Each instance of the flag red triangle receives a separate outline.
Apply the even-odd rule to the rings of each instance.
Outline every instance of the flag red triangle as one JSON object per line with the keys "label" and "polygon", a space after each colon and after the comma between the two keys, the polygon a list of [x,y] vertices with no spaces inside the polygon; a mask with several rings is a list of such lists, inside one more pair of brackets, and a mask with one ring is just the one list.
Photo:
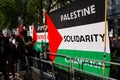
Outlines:
{"label": "flag red triangle", "polygon": [[33,44],[36,44],[37,40],[37,34],[35,26],[33,24],[32,28],[33,26],[33,36],[32,41],[33,39]]}
{"label": "flag red triangle", "polygon": [[23,29],[23,24],[21,24],[19,30],[18,34],[19,32],[18,36],[19,35],[20,38],[22,38],[22,34],[21,33]]}
{"label": "flag red triangle", "polygon": [[[46,14],[46,18],[48,29],[48,35],[49,43],[50,53],[56,54],[59,46],[62,40],[62,36],[60,34],[57,30],[56,27],[52,21],[48,14]],[[55,56],[51,55],[48,57],[53,61],[55,58]]]}

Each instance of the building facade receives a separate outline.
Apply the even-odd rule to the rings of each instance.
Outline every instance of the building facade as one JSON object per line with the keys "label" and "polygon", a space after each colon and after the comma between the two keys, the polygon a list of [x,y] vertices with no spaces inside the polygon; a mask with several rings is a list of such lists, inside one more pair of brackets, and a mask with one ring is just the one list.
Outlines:
{"label": "building facade", "polygon": [[108,15],[107,13],[108,19],[108,24],[109,32],[112,31],[113,31],[113,36],[115,37],[119,35],[120,35],[120,0],[108,0]]}

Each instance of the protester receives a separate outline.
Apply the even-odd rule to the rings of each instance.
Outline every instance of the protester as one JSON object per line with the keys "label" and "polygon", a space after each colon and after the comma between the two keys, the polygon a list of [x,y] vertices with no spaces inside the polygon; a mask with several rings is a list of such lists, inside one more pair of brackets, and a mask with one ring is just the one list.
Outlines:
{"label": "protester", "polygon": [[[23,56],[34,56],[34,52],[33,48],[32,39],[30,36],[27,36],[27,30],[23,30],[21,33],[22,37],[17,37],[16,42],[17,40],[18,46],[18,51],[20,56],[20,60],[25,63],[26,63],[25,57]],[[32,60],[30,59],[28,60],[30,65],[32,65]]]}
{"label": "protester", "polygon": [[[115,47],[116,45],[117,54],[116,58],[118,59],[116,59],[119,64],[120,62],[120,35],[118,35],[118,39],[116,44]],[[120,76],[120,66],[118,66],[117,69],[117,74],[119,74]],[[119,78],[120,80],[120,77]]]}
{"label": "protester", "polygon": [[3,40],[2,40],[4,36],[3,35],[1,29],[0,32],[0,72],[2,69],[2,56],[4,49],[3,44]]}
{"label": "protester", "polygon": [[[4,80],[9,80],[9,74],[12,74],[13,75],[13,77],[15,76],[15,71],[14,71],[14,58],[15,56],[14,56],[14,53],[16,54],[15,51],[16,51],[15,47],[9,42],[9,37],[4,37],[2,33],[1,37],[0,37],[0,49],[1,49],[0,51],[1,51],[1,55],[0,54],[1,58],[0,58],[1,60],[0,61],[1,61],[1,69],[2,69],[2,72],[4,76]],[[14,56],[14,57],[13,56]]]}
{"label": "protester", "polygon": [[[4,39],[3,38],[5,37],[3,36],[2,31],[0,31],[0,59],[2,58],[2,55],[4,50],[3,45],[4,46]],[[1,60],[0,61],[1,61]]]}
{"label": "protester", "polygon": [[8,38],[5,38],[1,30],[0,33],[0,65],[2,73],[4,76],[4,80],[5,80],[9,79],[7,77],[7,75],[5,71],[5,63],[4,65],[5,60],[5,56],[4,51],[5,51],[6,39]]}

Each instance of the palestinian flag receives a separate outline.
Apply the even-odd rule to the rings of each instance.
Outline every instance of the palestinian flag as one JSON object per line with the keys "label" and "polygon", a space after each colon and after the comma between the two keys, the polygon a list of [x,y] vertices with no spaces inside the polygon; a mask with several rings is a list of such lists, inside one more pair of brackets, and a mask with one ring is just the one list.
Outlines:
{"label": "palestinian flag", "polygon": [[[104,35],[105,15],[105,0],[82,0],[74,2],[70,5],[64,7],[52,12],[47,15],[48,35],[49,38],[50,52],[56,54],[65,55],[69,56],[73,58],[87,58],[97,60],[104,60],[104,50],[107,50],[105,51],[106,55],[106,61],[110,61],[110,51],[109,47],[108,28],[107,30],[108,26],[106,23],[106,47],[103,46],[105,45],[104,41],[105,33]],[[103,71],[103,63],[101,62],[97,62],[89,60],[76,59],[78,60],[74,62],[74,68],[80,69],[97,74],[101,74],[101,76],[104,72]],[[70,60],[66,58],[55,56],[57,57],[50,57],[53,61],[58,63],[63,64],[67,66],[70,66]],[[105,76],[109,76],[110,65],[106,63]],[[80,67],[79,65],[80,63]]]}

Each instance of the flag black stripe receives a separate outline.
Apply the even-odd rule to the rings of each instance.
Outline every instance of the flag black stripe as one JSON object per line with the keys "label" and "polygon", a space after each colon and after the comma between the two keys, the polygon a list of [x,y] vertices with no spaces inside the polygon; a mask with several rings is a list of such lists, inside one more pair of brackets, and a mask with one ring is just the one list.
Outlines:
{"label": "flag black stripe", "polygon": [[[72,27],[80,25],[83,25],[95,23],[104,21],[104,15],[105,1],[103,0],[79,0],[75,2],[70,5],[68,5],[57,10],[50,13],[49,14],[50,17],[57,28],[57,29],[64,28]],[[88,11],[90,12],[87,12]]]}

